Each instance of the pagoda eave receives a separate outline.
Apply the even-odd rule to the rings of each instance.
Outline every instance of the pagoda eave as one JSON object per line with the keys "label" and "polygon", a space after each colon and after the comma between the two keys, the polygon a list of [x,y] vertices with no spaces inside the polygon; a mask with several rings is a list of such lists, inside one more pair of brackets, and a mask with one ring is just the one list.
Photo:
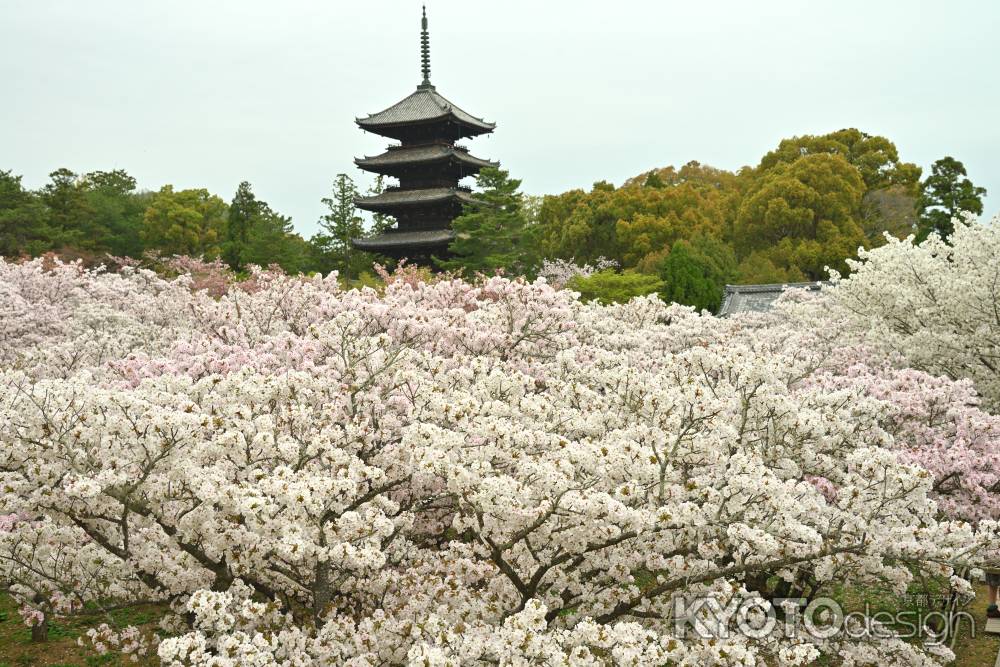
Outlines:
{"label": "pagoda eave", "polygon": [[363,118],[355,119],[356,124],[363,129],[380,135],[398,138],[421,128],[434,127],[457,127],[459,136],[474,136],[491,132],[496,128],[495,123],[488,122],[463,110],[439,94],[433,85],[420,85],[415,92],[388,108]]}
{"label": "pagoda eave", "polygon": [[425,128],[453,128],[453,135],[460,138],[470,138],[485,134],[493,133],[495,125],[491,124],[484,126],[470,124],[448,116],[426,120],[385,124],[369,124],[362,121],[356,121],[359,127],[368,132],[393,139],[400,140],[408,135]]}
{"label": "pagoda eave", "polygon": [[447,246],[455,237],[455,233],[449,229],[443,230],[433,230],[410,232],[403,232],[391,230],[385,233],[372,237],[358,238],[352,239],[352,243],[359,249],[374,251],[379,249],[413,247],[419,247],[423,248],[442,245]]}
{"label": "pagoda eave", "polygon": [[356,206],[365,210],[379,212],[387,212],[404,208],[438,205],[446,203],[469,204],[480,203],[469,192],[455,188],[429,188],[412,190],[386,191],[373,197],[359,197],[354,200]]}
{"label": "pagoda eave", "polygon": [[377,236],[351,239],[350,244],[358,250],[400,259],[406,258],[414,264],[436,266],[439,259],[449,257],[449,249],[457,234],[452,228],[453,221],[464,213],[487,203],[459,183],[464,179],[480,173],[483,169],[499,167],[499,163],[472,156],[466,147],[455,144],[461,139],[492,133],[497,125],[468,113],[440,94],[431,82],[428,23],[425,10],[421,20],[421,83],[404,98],[379,112],[355,119],[356,125],[365,131],[393,139],[396,143],[381,154],[354,158],[358,169],[398,179],[398,183],[373,196],[357,196],[352,200],[357,208],[395,219],[394,227]]}
{"label": "pagoda eave", "polygon": [[499,162],[492,161],[476,157],[463,150],[456,149],[450,146],[433,145],[431,146],[401,147],[393,148],[379,155],[355,158],[354,162],[360,168],[366,171],[391,175],[426,166],[441,165],[448,165],[462,168],[470,175],[484,168],[499,167]]}

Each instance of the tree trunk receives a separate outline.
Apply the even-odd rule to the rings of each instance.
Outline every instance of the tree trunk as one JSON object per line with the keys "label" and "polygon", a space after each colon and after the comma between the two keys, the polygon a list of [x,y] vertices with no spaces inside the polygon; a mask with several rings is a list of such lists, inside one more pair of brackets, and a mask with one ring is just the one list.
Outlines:
{"label": "tree trunk", "polygon": [[31,641],[37,643],[46,642],[48,639],[48,618],[46,617],[38,624],[31,627]]}

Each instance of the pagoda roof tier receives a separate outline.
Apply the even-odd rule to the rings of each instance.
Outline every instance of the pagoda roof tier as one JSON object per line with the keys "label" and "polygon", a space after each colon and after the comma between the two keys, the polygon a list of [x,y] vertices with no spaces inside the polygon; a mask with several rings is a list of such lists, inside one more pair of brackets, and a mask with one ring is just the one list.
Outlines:
{"label": "pagoda roof tier", "polygon": [[492,132],[495,128],[495,124],[469,114],[436,92],[434,86],[427,83],[419,85],[416,91],[399,102],[381,111],[363,118],[356,119],[356,123],[363,129],[385,136],[394,137],[397,133],[397,128],[405,128],[412,125],[429,124],[442,121],[454,123],[462,127],[462,136],[472,136]]}
{"label": "pagoda roof tier", "polygon": [[353,244],[358,249],[376,251],[386,249],[393,249],[411,247],[438,246],[450,243],[455,237],[455,233],[449,229],[436,230],[415,231],[411,232],[390,231],[380,235],[372,237],[351,239]]}
{"label": "pagoda roof tier", "polygon": [[482,159],[469,154],[467,150],[448,144],[429,144],[425,145],[392,147],[387,151],[376,156],[354,159],[357,166],[365,170],[379,173],[390,174],[399,169],[411,166],[448,162],[478,169],[489,167],[499,167],[499,162]]}
{"label": "pagoda roof tier", "polygon": [[362,209],[374,211],[382,211],[409,206],[419,206],[450,201],[473,204],[478,202],[469,191],[459,188],[440,187],[436,188],[408,189],[387,190],[373,197],[359,197],[354,200],[355,205]]}

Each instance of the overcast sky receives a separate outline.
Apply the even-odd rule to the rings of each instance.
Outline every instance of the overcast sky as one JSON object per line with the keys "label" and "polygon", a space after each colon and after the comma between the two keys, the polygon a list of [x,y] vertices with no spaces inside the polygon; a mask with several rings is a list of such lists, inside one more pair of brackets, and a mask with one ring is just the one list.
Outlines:
{"label": "overcast sky", "polygon": [[[987,214],[1000,209],[1000,1],[706,1],[429,0],[433,81],[438,91],[469,112],[497,123],[495,134],[466,142],[476,155],[499,160],[533,194],[556,193],[604,179],[616,183],[650,168],[696,160],[729,170],[754,163],[783,137],[854,127],[891,138],[904,158],[925,167],[946,154],[965,162],[973,181],[988,188]],[[334,174],[347,171],[364,187],[369,179],[353,165],[352,157],[381,152],[388,141],[357,129],[353,118],[383,109],[409,94],[419,82],[419,2],[415,0],[199,0],[0,0],[0,169],[14,169],[31,188],[41,185],[54,168],[65,166],[79,172],[122,167],[144,187],[204,187],[228,200],[241,180],[251,181],[258,196],[292,218],[298,231],[311,236]]]}

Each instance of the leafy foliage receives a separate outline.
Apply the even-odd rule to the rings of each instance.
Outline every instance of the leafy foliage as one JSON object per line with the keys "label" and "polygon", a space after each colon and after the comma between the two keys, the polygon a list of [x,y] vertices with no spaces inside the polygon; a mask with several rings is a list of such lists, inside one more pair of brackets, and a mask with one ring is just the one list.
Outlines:
{"label": "leafy foliage", "polygon": [[223,245],[223,257],[233,271],[240,271],[249,265],[268,266],[274,264],[291,273],[296,273],[304,270],[308,267],[309,248],[303,239],[293,232],[290,219],[273,211],[267,203],[256,198],[249,183],[244,181],[240,185],[229,207],[226,228],[226,239]]}
{"label": "leafy foliage", "polygon": [[64,239],[59,231],[50,226],[46,208],[38,196],[24,189],[21,182],[22,176],[15,176],[9,171],[0,171],[0,256],[38,255],[62,243]]}
{"label": "leafy foliage", "polygon": [[168,185],[160,189],[152,199],[144,215],[143,240],[147,246],[155,247],[168,254],[204,256],[212,257],[220,255],[222,238],[225,226],[226,203],[220,198],[211,194],[205,189],[174,190],[173,186]]}
{"label": "leafy foliage", "polygon": [[0,170],[0,256],[36,256],[58,250],[63,257],[77,256],[93,266],[108,261],[108,257],[141,259],[147,251],[158,255],[201,254],[209,258],[222,254],[233,269],[244,270],[248,264],[277,265],[291,272],[312,270],[310,246],[293,231],[290,218],[280,215],[255,196],[248,182],[241,183],[231,207],[204,189],[176,191],[169,185],[156,192],[137,191],[136,180],[123,170],[89,172],[81,176],[66,168],[52,172],[49,183],[34,193],[23,188],[20,176]]}
{"label": "leafy foliage", "polygon": [[476,273],[492,274],[498,271],[514,274],[526,273],[533,264],[534,251],[523,206],[523,195],[519,191],[521,180],[510,178],[508,171],[488,166],[477,175],[477,184],[480,189],[474,196],[480,203],[466,206],[462,215],[453,220],[452,227],[456,236],[448,248],[453,257],[436,262],[442,269],[463,271],[470,276]]}
{"label": "leafy foliage", "polygon": [[341,173],[335,177],[332,188],[332,197],[322,198],[322,202],[330,210],[320,218],[320,226],[324,231],[314,236],[310,242],[318,251],[322,264],[321,270],[325,273],[336,269],[344,280],[349,281],[356,277],[365,269],[371,266],[370,256],[353,248],[352,240],[364,235],[363,221],[354,202],[359,195],[356,185],[348,175]]}
{"label": "leafy foliage", "polygon": [[808,135],[782,140],[777,148],[764,155],[757,170],[769,171],[779,164],[795,162],[804,155],[827,154],[839,155],[858,170],[867,190],[873,190],[893,186],[902,186],[912,192],[916,191],[921,171],[916,164],[900,162],[896,145],[884,137],[871,135],[853,128],[849,128],[818,136]]}
{"label": "leafy foliage", "polygon": [[757,250],[778,266],[788,269],[797,269],[811,279],[825,279],[827,267],[846,269],[846,259],[854,255],[866,240],[858,220],[864,186],[860,173],[843,157],[837,154],[817,153],[804,155],[793,162],[779,164],[766,172],[751,186],[740,208],[736,222],[735,239],[738,250],[743,257]]}
{"label": "leafy foliage", "polygon": [[577,275],[568,281],[567,288],[580,293],[582,299],[587,302],[594,301],[603,304],[626,303],[634,298],[656,293],[663,288],[663,283],[658,277],[631,271],[627,271],[619,273],[612,270],[605,270],[586,275]]}
{"label": "leafy foliage", "polygon": [[885,232],[901,239],[915,230],[921,168],[901,160],[895,145],[886,138],[851,128],[822,135],[807,135],[784,140],[755,166],[734,173],[691,162],[680,168],[669,167],[649,171],[625,182],[620,189],[601,181],[589,192],[576,190],[544,198],[538,214],[537,238],[544,256],[590,263],[599,256],[608,256],[624,268],[657,275],[673,246],[681,241],[691,242],[695,237],[711,237],[732,248],[738,267],[731,279],[738,282],[785,282],[826,278],[828,266],[846,272],[846,259],[856,256],[858,248],[882,245]]}
{"label": "leafy foliage", "polygon": [[932,164],[932,172],[922,184],[919,202],[920,215],[918,239],[923,240],[934,232],[947,241],[954,231],[954,221],[962,221],[967,214],[980,215],[983,211],[982,198],[986,193],[985,188],[976,186],[968,179],[966,169],[961,162],[951,157],[945,157]]}
{"label": "leafy foliage", "polygon": [[712,236],[698,235],[690,241],[681,240],[674,244],[660,268],[660,276],[664,286],[658,291],[664,300],[692,306],[700,310],[707,310],[713,313],[717,312],[721,304],[725,284],[736,277],[736,264],[735,255],[730,247]]}
{"label": "leafy foliage", "polygon": [[[718,279],[750,284],[826,279],[828,267],[845,274],[860,248],[874,248],[886,243],[885,235],[901,239],[915,232],[921,240],[934,231],[947,239],[954,220],[982,210],[983,189],[971,184],[961,163],[949,157],[938,161],[922,184],[920,167],[902,160],[893,141],[850,127],[825,134],[785,138],[755,165],[731,172],[695,162],[649,170],[616,187],[602,180],[589,189],[539,197],[522,194],[519,180],[500,170],[486,169],[479,175],[479,205],[470,207],[452,224],[457,233],[450,257],[433,265],[470,276],[478,272],[533,276],[542,271],[541,259],[593,266],[605,258],[621,270],[659,277],[667,260],[671,274],[664,296],[699,307],[713,303]],[[373,279],[373,262],[385,259],[355,250],[350,240],[365,235],[365,223],[353,203],[358,190],[350,176],[337,174],[319,232],[307,243],[293,231],[290,220],[257,198],[248,183],[242,182],[229,206],[203,189],[137,192],[135,180],[122,170],[90,172],[81,176],[66,168],[52,172],[48,185],[30,192],[12,172],[0,172],[0,256],[35,256],[55,250],[65,257],[79,256],[93,266],[106,256],[141,258],[144,253],[222,255],[231,268],[246,272],[248,265],[278,265],[288,272],[338,271],[346,284],[365,284]],[[728,248],[735,258],[736,270],[715,271],[694,248],[706,238]],[[375,214],[368,233],[382,233],[395,223],[390,216]],[[386,189],[381,176],[366,191],[371,196]],[[604,277],[598,280],[635,282],[640,279]]]}
{"label": "leafy foliage", "polygon": [[144,249],[141,238],[144,214],[150,200],[148,194],[136,192],[137,185],[135,179],[123,170],[89,172],[83,176],[81,183],[85,193],[87,205],[93,216],[93,225],[97,235],[96,247],[116,256],[140,257]]}

